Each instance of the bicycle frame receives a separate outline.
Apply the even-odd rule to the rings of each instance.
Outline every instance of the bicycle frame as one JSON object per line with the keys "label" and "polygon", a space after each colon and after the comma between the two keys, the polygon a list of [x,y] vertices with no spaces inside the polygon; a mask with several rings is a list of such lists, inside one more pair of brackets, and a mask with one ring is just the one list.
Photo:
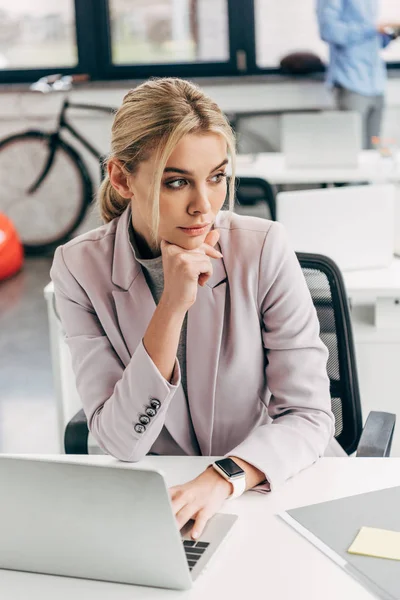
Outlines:
{"label": "bicycle frame", "polygon": [[51,169],[57,149],[60,137],[60,133],[62,129],[67,129],[73,137],[77,139],[100,163],[102,179],[104,177],[102,153],[98,150],[84,137],[80,134],[66,118],[65,114],[68,108],[74,108],[104,112],[111,115],[115,112],[114,108],[103,106],[86,104],[70,103],[67,98],[63,103],[59,116],[57,128],[49,137],[49,155],[45,165],[37,180],[32,185],[27,192],[30,194],[34,193],[40,186]]}
{"label": "bicycle frame", "polygon": [[105,113],[110,115],[114,114],[115,110],[114,108],[96,105],[74,103],[70,103],[67,98],[63,104],[59,119],[57,133],[63,128],[67,129],[96,159],[100,160],[102,154],[67,121],[65,114],[68,108],[84,109],[84,110],[105,112]]}

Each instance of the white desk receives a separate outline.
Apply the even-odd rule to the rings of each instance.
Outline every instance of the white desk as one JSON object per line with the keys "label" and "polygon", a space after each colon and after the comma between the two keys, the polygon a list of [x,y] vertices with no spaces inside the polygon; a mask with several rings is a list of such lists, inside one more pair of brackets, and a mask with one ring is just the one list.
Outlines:
{"label": "white desk", "polygon": [[353,299],[359,302],[371,300],[378,298],[392,298],[400,295],[400,258],[394,257],[390,266],[382,269],[367,269],[352,271],[347,271],[343,273],[347,291],[349,296]]}
{"label": "white desk", "polygon": [[[237,500],[226,503],[223,511],[237,513],[239,518],[226,545],[220,550],[189,592],[179,592],[77,579],[0,570],[1,600],[70,600],[75,597],[81,600],[130,600],[139,599],[157,600],[177,598],[182,599],[230,599],[266,597],[276,600],[291,600],[295,598],[311,600],[336,600],[341,599],[370,600],[374,597],[332,561],[276,516],[280,511],[304,505],[400,484],[400,459],[366,459],[335,458],[323,459],[287,482],[284,486],[268,495],[249,492]],[[159,467],[164,470],[168,485],[184,482],[198,474],[210,461],[209,457],[148,457],[137,466]],[[62,460],[109,463],[115,460],[108,457],[67,457]]]}
{"label": "white desk", "polygon": [[386,163],[380,159],[378,152],[373,150],[365,150],[360,153],[358,167],[352,168],[287,168],[284,153],[260,153],[252,155],[238,155],[236,173],[238,177],[244,176],[265,178],[272,185],[293,184],[316,184],[342,182],[400,182],[400,162],[398,158],[396,167],[392,169],[390,163]]}
{"label": "white desk", "polygon": [[394,258],[389,267],[381,269],[366,269],[355,271],[343,271],[343,276],[348,296],[353,306],[360,305],[368,305],[373,306],[372,323],[380,330],[391,330],[395,335],[400,333],[400,258]]}

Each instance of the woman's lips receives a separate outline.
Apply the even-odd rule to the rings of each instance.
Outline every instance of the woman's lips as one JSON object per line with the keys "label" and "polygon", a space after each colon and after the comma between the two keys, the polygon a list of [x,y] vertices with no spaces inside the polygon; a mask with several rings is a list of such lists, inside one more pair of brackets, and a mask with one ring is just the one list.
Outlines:
{"label": "woman's lips", "polygon": [[210,223],[207,224],[201,227],[197,227],[187,228],[180,227],[180,229],[188,235],[193,236],[198,236],[204,234],[207,230],[207,229],[210,225]]}

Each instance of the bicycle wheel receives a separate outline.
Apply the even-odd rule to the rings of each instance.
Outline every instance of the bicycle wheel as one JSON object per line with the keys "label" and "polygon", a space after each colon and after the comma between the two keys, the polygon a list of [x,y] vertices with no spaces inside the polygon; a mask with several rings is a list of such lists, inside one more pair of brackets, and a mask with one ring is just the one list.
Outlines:
{"label": "bicycle wheel", "polygon": [[44,253],[65,242],[82,221],[92,197],[92,184],[86,168],[78,153],[63,141],[59,139],[53,163],[48,173],[36,191],[29,193],[30,187],[35,183],[47,162],[49,155],[49,134],[38,131],[27,131],[4,139],[0,143],[0,211],[7,215],[15,225],[26,252],[33,254]]}

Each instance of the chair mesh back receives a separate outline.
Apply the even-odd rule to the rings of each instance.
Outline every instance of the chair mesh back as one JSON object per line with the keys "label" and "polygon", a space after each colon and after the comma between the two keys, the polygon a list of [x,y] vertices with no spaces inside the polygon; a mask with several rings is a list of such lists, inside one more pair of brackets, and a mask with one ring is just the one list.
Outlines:
{"label": "chair mesh back", "polygon": [[[327,366],[327,370],[331,385],[331,389],[340,382],[340,373],[338,343],[336,332],[337,328],[332,303],[329,281],[325,273],[315,269],[305,268],[303,272],[316,309],[320,325],[320,337],[328,349],[329,355]],[[343,431],[343,422],[342,399],[340,396],[332,399],[332,408],[335,418],[335,435],[336,439]]]}
{"label": "chair mesh back", "polygon": [[320,325],[320,337],[328,349],[329,353],[327,368],[330,384],[332,410],[335,417],[335,437],[348,454],[352,453],[357,447],[362,428],[360,400],[353,342],[347,298],[339,268],[329,258],[317,255],[298,253],[298,257],[316,310]]}

